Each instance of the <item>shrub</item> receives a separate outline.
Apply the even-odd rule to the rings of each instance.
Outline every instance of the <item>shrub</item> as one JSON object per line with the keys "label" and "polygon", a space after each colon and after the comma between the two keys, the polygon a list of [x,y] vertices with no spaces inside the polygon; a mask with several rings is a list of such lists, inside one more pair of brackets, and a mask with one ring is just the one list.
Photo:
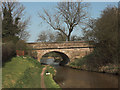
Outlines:
{"label": "shrub", "polygon": [[2,45],[2,60],[3,66],[5,62],[9,61],[12,57],[16,55],[15,46],[15,44],[11,41],[3,44]]}
{"label": "shrub", "polygon": [[16,50],[26,50],[27,46],[25,42],[26,41],[20,40],[16,43]]}

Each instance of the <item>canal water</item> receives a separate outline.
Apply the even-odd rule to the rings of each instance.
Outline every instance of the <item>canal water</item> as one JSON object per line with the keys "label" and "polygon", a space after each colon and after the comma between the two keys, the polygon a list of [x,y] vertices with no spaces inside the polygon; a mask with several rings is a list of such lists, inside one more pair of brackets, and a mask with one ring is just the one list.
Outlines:
{"label": "canal water", "polygon": [[55,82],[59,84],[61,88],[118,88],[118,76],[116,75],[108,74],[100,73],[85,71],[73,69],[66,66],[59,66],[59,64],[57,63],[52,62],[55,60],[49,59],[49,63],[46,64],[50,64],[56,68],[57,72],[55,78],[54,76],[54,80],[57,81]]}
{"label": "canal water", "polygon": [[92,72],[78,70],[74,69],[64,66],[55,66],[55,67],[57,71],[57,73],[55,77],[54,78],[54,79],[56,82],[57,83],[63,88],[118,88],[118,76],[116,75],[107,74]]}

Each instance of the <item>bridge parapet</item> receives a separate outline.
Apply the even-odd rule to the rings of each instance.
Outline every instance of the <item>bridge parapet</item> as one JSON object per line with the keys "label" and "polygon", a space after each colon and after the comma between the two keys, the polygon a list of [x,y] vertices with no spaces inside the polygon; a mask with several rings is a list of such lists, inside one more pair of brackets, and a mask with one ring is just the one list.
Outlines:
{"label": "bridge parapet", "polygon": [[53,48],[51,49],[58,48],[56,49],[63,48],[61,49],[68,48],[82,48],[89,47],[93,47],[93,45],[90,45],[89,42],[85,41],[87,42],[83,41],[71,41],[67,42],[47,42],[33,43],[29,43],[27,44],[31,46],[35,49],[49,49]]}

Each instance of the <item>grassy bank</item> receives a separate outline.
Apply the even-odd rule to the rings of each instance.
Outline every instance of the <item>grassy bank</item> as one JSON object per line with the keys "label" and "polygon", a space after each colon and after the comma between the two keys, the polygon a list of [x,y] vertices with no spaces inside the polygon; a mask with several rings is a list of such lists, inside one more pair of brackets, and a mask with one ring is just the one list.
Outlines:
{"label": "grassy bank", "polygon": [[[32,58],[28,57],[16,57],[12,58],[11,62],[6,63],[2,70],[3,70],[2,77],[3,78],[2,81],[2,88],[41,88],[41,77],[40,75],[44,66],[43,65],[39,65],[41,64],[36,60]],[[52,74],[49,76],[44,75],[46,88],[59,88],[59,84],[58,86],[53,79],[53,77],[51,76],[55,75],[55,71],[56,72],[54,68],[50,66],[49,67],[48,65],[46,70],[50,72]]]}
{"label": "grassy bank", "polygon": [[55,71],[54,67],[50,66],[47,66],[47,68],[45,72],[48,72],[46,71],[50,72],[50,75],[48,75],[44,74],[44,78],[45,82],[44,80],[46,87],[47,88],[56,88],[56,89],[61,87],[53,80],[53,77],[56,73],[56,69]]}
{"label": "grassy bank", "polygon": [[15,86],[15,88],[41,88],[41,86],[39,85],[41,85],[40,81],[41,79],[40,74],[42,70],[36,67],[35,68],[31,67],[33,68],[29,68],[24,72],[24,76],[18,80]]}
{"label": "grassy bank", "polygon": [[3,70],[2,77],[2,87],[5,88],[29,88],[33,87],[32,88],[34,87],[35,88],[40,88],[40,74],[42,70],[42,68],[45,66],[41,66],[38,61],[33,59],[29,57],[24,58],[22,57],[15,57],[13,58],[12,58],[11,62],[6,63],[2,70]]}
{"label": "grassy bank", "polygon": [[82,70],[91,71],[103,73],[105,73],[118,74],[118,70],[119,68],[118,64],[110,63],[108,63],[104,64],[96,60],[94,60],[93,55],[94,54],[90,54],[82,58],[76,59],[75,58],[74,62],[72,62],[68,65],[69,67]]}

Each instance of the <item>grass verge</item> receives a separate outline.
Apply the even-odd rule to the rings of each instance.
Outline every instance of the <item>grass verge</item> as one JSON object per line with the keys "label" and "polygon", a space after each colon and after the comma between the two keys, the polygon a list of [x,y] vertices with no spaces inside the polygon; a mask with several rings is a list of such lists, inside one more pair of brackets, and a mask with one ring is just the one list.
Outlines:
{"label": "grass verge", "polygon": [[60,86],[53,80],[53,77],[56,73],[56,69],[55,71],[54,67],[50,66],[47,66],[47,68],[45,72],[48,72],[46,71],[50,72],[50,75],[48,75],[44,74],[44,80],[46,88],[50,89],[48,88],[57,89],[59,88],[60,90]]}
{"label": "grass verge", "polygon": [[29,68],[24,72],[24,76],[18,80],[15,86],[15,88],[41,88],[41,84],[40,81],[41,79],[40,74],[42,70],[36,67],[35,68],[31,67],[33,68]]}
{"label": "grass verge", "polygon": [[41,66],[39,62],[36,60],[29,57],[24,58],[22,57],[15,57],[13,58],[12,58],[11,62],[6,63],[2,70],[3,71],[2,74],[2,88],[40,88],[40,74],[42,70],[42,68],[45,66]]}
{"label": "grass verge", "polygon": [[114,63],[109,63],[103,64],[102,61],[97,60],[99,61],[95,60],[94,61],[93,54],[89,54],[89,55],[84,56],[86,57],[75,59],[74,62],[72,62],[68,65],[69,67],[82,70],[91,71],[103,73],[109,73],[118,75],[119,65]]}

